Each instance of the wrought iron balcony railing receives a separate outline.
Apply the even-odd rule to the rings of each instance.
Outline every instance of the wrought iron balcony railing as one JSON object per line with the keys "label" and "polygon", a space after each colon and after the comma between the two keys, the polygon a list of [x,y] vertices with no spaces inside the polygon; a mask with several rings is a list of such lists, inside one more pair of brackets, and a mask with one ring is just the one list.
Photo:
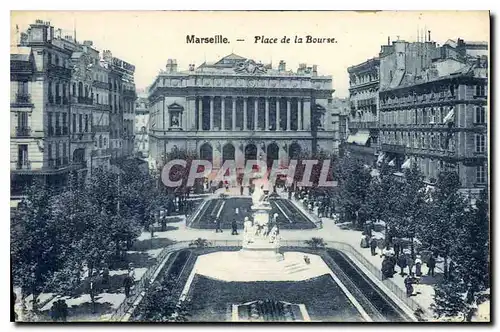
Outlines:
{"label": "wrought iron balcony railing", "polygon": [[16,127],[16,137],[27,137],[31,136],[31,129],[30,127],[22,126],[20,127]]}

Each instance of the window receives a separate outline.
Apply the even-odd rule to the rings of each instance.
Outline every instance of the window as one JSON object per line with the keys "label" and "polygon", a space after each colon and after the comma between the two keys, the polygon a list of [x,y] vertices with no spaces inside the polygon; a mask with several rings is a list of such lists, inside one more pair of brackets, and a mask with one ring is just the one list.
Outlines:
{"label": "window", "polygon": [[47,155],[49,160],[53,159],[52,158],[52,145],[50,142],[47,146]]}
{"label": "window", "polygon": [[52,64],[52,57],[51,53],[48,53],[47,56],[47,62],[49,65]]}
{"label": "window", "polygon": [[484,124],[486,119],[485,118],[485,107],[476,107],[475,112],[475,122],[473,123],[480,124]]}
{"label": "window", "polygon": [[82,132],[83,126],[83,118],[82,114],[79,114],[78,118],[78,122],[79,132]]}
{"label": "window", "polygon": [[88,116],[86,113],[85,118],[85,130],[83,131],[88,132],[88,125],[89,123]]}
{"label": "window", "polygon": [[476,85],[476,94],[474,95],[479,96],[485,96],[485,85]]}
{"label": "window", "polygon": [[103,139],[103,148],[107,148],[107,139],[105,136]]}
{"label": "window", "polygon": [[476,167],[476,182],[482,184],[486,182],[486,177],[485,166],[483,165],[481,165]]}
{"label": "window", "polygon": [[26,165],[28,161],[28,145],[26,144],[21,144],[19,145],[18,146],[18,164],[22,166],[22,165]]}
{"label": "window", "polygon": [[28,82],[26,81],[19,81],[18,84],[18,94],[21,95],[27,95],[28,93]]}
{"label": "window", "polygon": [[102,135],[99,135],[99,148],[102,148],[103,143],[103,139]]}
{"label": "window", "polygon": [[480,153],[485,152],[486,143],[485,139],[485,135],[481,134],[476,134],[475,137],[475,151]]}

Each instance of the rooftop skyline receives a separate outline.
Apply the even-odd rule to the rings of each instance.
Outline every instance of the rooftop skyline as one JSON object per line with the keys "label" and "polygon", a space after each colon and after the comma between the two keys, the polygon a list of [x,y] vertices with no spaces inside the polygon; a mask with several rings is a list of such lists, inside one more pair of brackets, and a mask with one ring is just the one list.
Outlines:
{"label": "rooftop skyline", "polygon": [[[333,79],[334,97],[347,97],[349,85],[347,68],[377,56],[381,45],[386,45],[389,37],[391,41],[399,39],[412,42],[431,32],[431,39],[440,45],[451,39],[461,38],[465,40],[489,41],[489,23],[487,11],[463,12],[454,11],[404,12],[173,12],[147,11],[84,11],[74,12],[52,11],[12,11],[11,16],[11,40],[15,42],[17,25],[21,33],[38,19],[49,21],[54,28],[76,33],[77,41],[92,40],[97,50],[111,50],[113,55],[136,66],[135,79],[137,88],[143,89],[152,84],[160,70],[164,70],[168,59],[177,59],[178,70],[188,70],[190,64],[200,65],[205,62],[214,62],[231,53],[266,64],[272,63],[273,68],[277,68],[280,60],[284,60],[288,70],[296,71],[302,62],[309,66],[318,65],[318,75],[331,75]],[[198,44],[186,43],[186,35],[194,35],[198,37],[212,37],[219,34],[229,39],[229,44]],[[309,35],[319,38],[335,38],[338,43],[305,44],[293,44],[294,37]],[[254,43],[255,36],[278,38],[277,44]],[[284,35],[292,39],[290,44],[279,44]]]}

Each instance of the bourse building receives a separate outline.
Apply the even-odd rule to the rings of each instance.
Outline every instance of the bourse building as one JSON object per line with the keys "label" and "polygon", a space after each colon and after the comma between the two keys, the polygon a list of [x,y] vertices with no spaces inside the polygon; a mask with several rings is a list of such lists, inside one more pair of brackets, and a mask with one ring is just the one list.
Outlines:
{"label": "bourse building", "polygon": [[211,161],[214,169],[220,168],[226,160],[235,160],[237,167],[242,168],[247,160],[279,160],[281,165],[287,165],[290,158],[313,155],[321,152],[330,154],[338,152],[338,118],[332,112],[332,76],[318,76],[316,66],[301,64],[296,72],[288,70],[284,61],[280,61],[277,69],[231,53],[214,64],[204,63],[197,68],[192,63],[187,71],[177,71],[177,60],[168,60],[166,70],[161,72],[149,88],[150,138],[149,146],[152,163],[161,166],[169,154],[176,149],[194,153],[198,158]]}

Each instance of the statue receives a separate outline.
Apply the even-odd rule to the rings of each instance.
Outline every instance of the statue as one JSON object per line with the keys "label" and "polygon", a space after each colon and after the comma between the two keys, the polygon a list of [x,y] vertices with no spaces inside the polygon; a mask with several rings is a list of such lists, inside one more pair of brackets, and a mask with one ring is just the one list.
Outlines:
{"label": "statue", "polygon": [[257,187],[257,185],[252,195],[252,202],[254,206],[260,206],[267,205],[269,204],[268,199],[268,195],[265,194],[263,188],[263,186]]}
{"label": "statue", "polygon": [[250,221],[248,217],[245,217],[244,222],[244,241],[243,239],[244,244],[252,243],[254,238],[254,229],[252,221]]}

